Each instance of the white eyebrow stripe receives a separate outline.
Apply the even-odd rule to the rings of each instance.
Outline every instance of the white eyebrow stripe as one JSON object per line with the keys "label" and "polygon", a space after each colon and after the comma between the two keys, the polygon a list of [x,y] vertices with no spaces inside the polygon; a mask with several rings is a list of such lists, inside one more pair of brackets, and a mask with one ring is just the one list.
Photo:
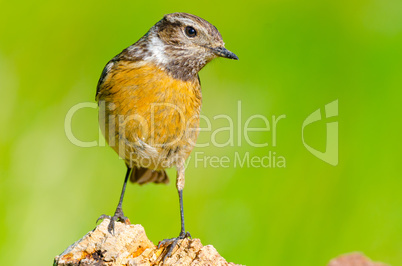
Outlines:
{"label": "white eyebrow stripe", "polygon": [[186,18],[175,18],[174,21],[178,21],[183,23],[187,25],[191,25],[195,26],[196,24],[193,20]]}

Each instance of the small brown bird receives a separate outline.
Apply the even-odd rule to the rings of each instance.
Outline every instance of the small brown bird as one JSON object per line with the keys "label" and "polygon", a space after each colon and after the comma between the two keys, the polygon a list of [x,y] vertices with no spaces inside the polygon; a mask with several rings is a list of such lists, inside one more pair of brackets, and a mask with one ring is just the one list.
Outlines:
{"label": "small brown bird", "polygon": [[99,105],[99,121],[101,129],[108,143],[126,163],[127,169],[118,206],[113,216],[102,215],[99,219],[110,218],[109,233],[113,233],[115,221],[129,222],[122,212],[122,203],[126,186],[128,180],[140,184],[151,183],[168,183],[168,177],[164,169],[175,166],[177,170],[177,187],[179,195],[181,220],[181,229],[179,237],[164,241],[171,244],[169,257],[178,240],[190,236],[185,230],[183,210],[183,191],[185,180],[185,162],[194,147],[198,134],[201,99],[201,89],[198,73],[208,62],[217,57],[239,59],[236,55],[225,48],[221,35],[216,27],[200,17],[185,13],[172,13],[165,16],[158,22],[138,41],[124,50],[107,63],[98,82],[96,97]]}

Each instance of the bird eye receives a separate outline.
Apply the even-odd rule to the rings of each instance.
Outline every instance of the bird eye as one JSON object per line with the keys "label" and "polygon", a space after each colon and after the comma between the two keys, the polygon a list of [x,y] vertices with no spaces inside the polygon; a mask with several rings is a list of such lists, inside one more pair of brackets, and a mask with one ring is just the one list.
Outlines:
{"label": "bird eye", "polygon": [[197,31],[192,27],[191,26],[187,26],[185,29],[185,32],[188,37],[192,38],[196,36],[197,35]]}

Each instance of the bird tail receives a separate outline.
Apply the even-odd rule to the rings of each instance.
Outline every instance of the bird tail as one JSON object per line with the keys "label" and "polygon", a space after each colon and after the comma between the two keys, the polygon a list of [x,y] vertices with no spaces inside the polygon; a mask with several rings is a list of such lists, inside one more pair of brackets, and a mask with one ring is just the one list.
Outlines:
{"label": "bird tail", "polygon": [[163,183],[167,184],[169,183],[169,179],[167,173],[163,170],[154,170],[141,167],[133,167],[132,172],[131,170],[130,180],[131,182],[140,184],[140,185],[153,182],[156,183]]}

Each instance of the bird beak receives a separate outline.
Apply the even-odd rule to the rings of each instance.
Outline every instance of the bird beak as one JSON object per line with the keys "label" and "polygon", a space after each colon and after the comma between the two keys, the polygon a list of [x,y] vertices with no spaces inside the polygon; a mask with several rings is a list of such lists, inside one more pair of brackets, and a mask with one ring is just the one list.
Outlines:
{"label": "bird beak", "polygon": [[228,50],[224,47],[215,47],[217,48],[212,48],[212,51],[218,56],[230,59],[238,60],[239,58],[232,52]]}

